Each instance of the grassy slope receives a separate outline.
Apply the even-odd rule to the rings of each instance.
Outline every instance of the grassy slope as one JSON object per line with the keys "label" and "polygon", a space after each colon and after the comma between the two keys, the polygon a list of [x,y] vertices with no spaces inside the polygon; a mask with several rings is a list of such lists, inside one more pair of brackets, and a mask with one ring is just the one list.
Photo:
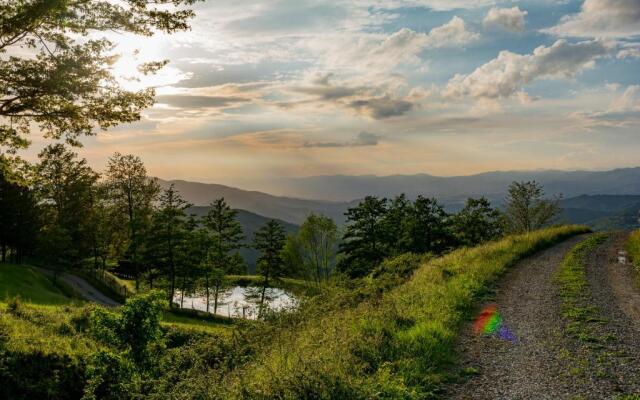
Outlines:
{"label": "grassy slope", "polygon": [[335,310],[317,318],[310,318],[297,329],[280,333],[274,344],[234,378],[226,397],[265,398],[426,398],[437,395],[437,387],[446,377],[445,369],[452,361],[452,346],[463,322],[469,318],[474,302],[505,270],[524,257],[587,230],[583,227],[565,226],[508,238],[471,249],[462,249],[424,264],[409,281],[388,293],[379,301],[363,303],[355,307]]}
{"label": "grassy slope", "polygon": [[636,230],[630,234],[627,244],[627,250],[632,262],[637,266],[636,267],[640,268],[640,230]]}
{"label": "grassy slope", "polygon": [[[43,317],[46,315],[58,317],[68,312],[77,312],[82,307],[71,307],[79,304],[79,300],[71,298],[58,287],[52,283],[50,279],[28,266],[22,265],[0,264],[0,304],[18,296],[23,303],[32,303],[26,309],[42,317],[34,319],[43,323],[38,325],[33,325],[34,333],[33,339],[39,337],[39,328],[50,325],[48,318]],[[196,316],[182,315],[175,315],[166,313],[163,324],[187,329],[193,328],[214,333],[228,332],[230,324],[210,319],[200,318]],[[23,320],[19,325],[22,327],[14,332],[22,332],[19,336],[26,338],[31,337]]]}
{"label": "grassy slope", "polygon": [[36,304],[51,305],[71,304],[74,300],[66,296],[61,289],[57,287],[46,277],[32,268],[24,265],[0,264],[0,301],[5,301],[9,298],[19,296],[22,300]]}

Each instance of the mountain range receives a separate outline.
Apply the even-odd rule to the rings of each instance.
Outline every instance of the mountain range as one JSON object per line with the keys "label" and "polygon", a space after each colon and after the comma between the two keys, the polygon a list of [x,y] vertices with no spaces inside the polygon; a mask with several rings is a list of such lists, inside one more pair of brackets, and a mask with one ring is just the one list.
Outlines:
{"label": "mountain range", "polygon": [[469,196],[476,197],[482,195],[495,202],[503,200],[507,187],[514,181],[524,181],[535,180],[543,185],[548,195],[562,195],[566,198],[584,195],[611,194],[616,195],[640,195],[640,167],[602,171],[569,171],[551,170],[529,171],[507,171],[489,172],[466,176],[441,177],[426,174],[378,176],[367,175],[359,176],[337,175],[294,178],[280,178],[274,181],[268,192],[282,194],[290,197],[316,199],[335,201],[352,201],[370,195],[388,197],[403,193],[412,199],[418,195],[437,198],[444,203],[461,203]]}
{"label": "mountain range", "polygon": [[[250,191],[223,185],[192,182],[181,180],[158,180],[163,189],[173,184],[185,199],[196,206],[207,206],[216,198],[223,197],[234,208],[300,225],[309,213],[318,213],[331,217],[339,224],[344,223],[344,212],[367,195],[391,197],[404,192],[410,199],[420,195],[437,198],[448,211],[455,211],[461,208],[467,198],[485,196],[496,206],[501,206],[509,184],[514,181],[536,180],[543,185],[547,195],[562,195],[564,199],[562,203],[563,208],[574,210],[565,212],[571,220],[596,219],[599,215],[605,218],[625,207],[633,210],[636,195],[640,195],[640,167],[606,171],[535,171],[491,172],[468,176],[448,177],[438,177],[424,174],[418,175],[368,176],[350,176],[342,175],[279,179],[280,183],[287,183],[287,190],[275,183],[274,192],[285,192],[291,196],[278,196],[257,191]],[[620,197],[598,197],[603,195]]]}
{"label": "mountain range", "polygon": [[179,180],[157,180],[163,189],[173,184],[186,201],[195,204],[186,211],[200,217],[208,212],[210,202],[222,196],[238,213],[237,217],[245,233],[244,247],[240,251],[248,266],[250,272],[255,271],[257,251],[249,247],[255,231],[271,219],[275,219],[282,223],[288,233],[294,233],[309,214],[313,212],[331,217],[341,226],[344,222],[344,212],[369,193],[378,196],[391,197],[403,192],[411,198],[421,195],[437,198],[449,212],[457,211],[468,197],[487,196],[496,206],[501,207],[508,185],[515,180],[534,180],[542,182],[548,195],[564,195],[560,202],[562,212],[557,221],[588,225],[597,230],[634,228],[640,226],[640,167],[601,172],[564,172],[560,171],[532,172],[497,172],[465,177],[433,177],[428,175],[379,177],[347,176],[336,176],[297,178],[298,185],[299,194],[321,194],[313,188],[312,182],[325,189],[323,197],[353,199],[348,201],[315,200],[273,195],[256,191],[249,191],[218,184],[209,184]]}

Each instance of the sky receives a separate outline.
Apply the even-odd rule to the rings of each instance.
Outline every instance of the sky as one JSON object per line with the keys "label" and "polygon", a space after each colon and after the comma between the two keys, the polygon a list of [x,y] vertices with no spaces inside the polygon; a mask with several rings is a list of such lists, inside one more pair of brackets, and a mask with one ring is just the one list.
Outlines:
{"label": "sky", "polygon": [[138,81],[122,80],[126,88],[157,87],[157,102],[138,123],[120,126],[84,140],[79,153],[100,169],[114,151],[139,155],[154,176],[264,189],[271,178],[342,174],[405,174],[464,175],[495,170],[554,169],[605,169],[640,165],[640,0],[540,0],[530,1],[470,0],[219,0],[197,3],[191,31],[148,38],[114,35],[121,57],[114,69],[122,78],[134,73],[136,63],[167,58],[171,62],[158,75]]}

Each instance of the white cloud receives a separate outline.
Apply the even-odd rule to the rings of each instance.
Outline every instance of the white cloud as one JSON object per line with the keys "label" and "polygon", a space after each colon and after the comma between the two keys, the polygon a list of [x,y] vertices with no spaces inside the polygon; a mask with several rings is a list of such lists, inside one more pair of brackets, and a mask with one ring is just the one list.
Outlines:
{"label": "white cloud", "polygon": [[369,2],[374,6],[387,8],[408,7],[423,7],[439,11],[448,11],[458,9],[470,9],[479,8],[495,4],[501,2],[501,0],[388,0],[384,3],[379,0]]}
{"label": "white cloud", "polygon": [[617,58],[619,59],[634,58],[640,58],[640,43],[629,43],[623,45],[617,54]]}
{"label": "white cloud", "polygon": [[524,31],[525,25],[525,17],[528,13],[522,10],[518,7],[508,8],[499,8],[493,7],[487,14],[482,23],[487,27],[498,27],[505,30],[513,32],[520,32]]}
{"label": "white cloud", "polygon": [[565,79],[574,77],[585,69],[593,66],[595,60],[611,53],[610,47],[601,41],[589,41],[572,44],[564,40],[559,40],[549,47],[541,46],[535,49],[532,54],[522,55],[506,51],[501,51],[498,57],[479,67],[468,75],[456,75],[449,82],[444,91],[445,97],[457,97],[470,96],[477,99],[484,98],[494,99],[507,98],[519,92],[521,88],[537,79]]}
{"label": "white cloud", "polygon": [[585,0],[583,4],[580,12],[574,15],[565,16],[558,25],[545,31],[561,36],[584,37],[627,37],[640,35],[640,0]]}
{"label": "white cloud", "polygon": [[623,127],[631,125],[636,125],[640,123],[640,85],[630,85],[622,94],[615,96],[605,111],[579,112],[574,113],[570,116],[580,121],[585,127]]}
{"label": "white cloud", "polygon": [[336,35],[330,40],[323,38],[307,42],[311,51],[328,69],[338,69],[343,68],[362,71],[366,70],[368,75],[389,71],[402,64],[420,64],[419,54],[426,49],[461,46],[471,43],[479,39],[479,34],[469,31],[463,19],[456,16],[444,25],[434,28],[428,33],[417,32],[407,28],[403,28],[391,35],[369,34],[358,34]]}

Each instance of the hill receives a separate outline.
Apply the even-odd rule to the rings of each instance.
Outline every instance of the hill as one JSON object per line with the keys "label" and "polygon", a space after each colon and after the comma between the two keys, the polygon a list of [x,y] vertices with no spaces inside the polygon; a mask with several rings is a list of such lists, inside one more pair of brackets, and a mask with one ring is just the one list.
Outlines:
{"label": "hill", "polygon": [[326,201],[306,200],[277,196],[255,191],[249,191],[216,184],[208,184],[178,180],[167,181],[159,179],[160,187],[166,188],[172,184],[179,191],[183,198],[196,206],[208,206],[213,200],[222,197],[235,209],[241,209],[300,225],[308,215],[313,212],[322,214],[330,217],[337,221],[343,220],[343,214],[347,207],[346,203]]}
{"label": "hill", "polygon": [[[640,167],[599,172],[577,171],[542,171],[492,172],[468,176],[440,177],[423,174],[419,175],[371,176],[322,176],[302,178],[285,178],[272,181],[269,192],[286,193],[292,197],[278,196],[256,191],[249,191],[222,185],[191,182],[180,180],[169,181],[158,180],[163,188],[173,184],[186,200],[197,206],[206,206],[218,197],[224,197],[232,207],[295,224],[301,224],[309,213],[318,213],[331,217],[339,224],[344,223],[344,212],[367,195],[391,197],[404,192],[410,199],[420,195],[437,198],[451,212],[461,208],[467,198],[484,196],[500,207],[510,183],[514,181],[535,180],[543,184],[548,195],[561,195],[566,199],[561,206],[569,210],[564,214],[568,222],[580,222],[611,217],[610,213],[619,214],[626,206],[632,214],[640,191]],[[623,223],[628,217],[616,218]],[[312,198],[328,200],[308,200]],[[579,210],[589,210],[588,214]]]}
{"label": "hill", "polygon": [[359,176],[337,175],[294,178],[281,178],[269,183],[269,191],[295,197],[332,200],[333,201],[350,201],[372,195],[387,197],[402,193],[412,198],[420,194],[430,197],[436,197],[446,203],[454,203],[464,201],[467,197],[483,195],[494,201],[502,200],[509,184],[514,181],[535,180],[543,184],[547,193],[551,195],[562,194],[567,198],[582,195],[611,194],[620,195],[640,195],[640,167],[602,171],[560,171],[556,170],[536,171],[504,171],[490,172],[466,176],[458,176],[444,177],[425,174],[380,176],[367,175]]}
{"label": "hill", "polygon": [[560,218],[562,222],[567,222],[583,224],[587,225],[596,230],[621,229],[631,229],[640,226],[640,196],[624,195],[620,196],[612,195],[584,195],[561,200],[562,213]]}
{"label": "hill", "polygon": [[[267,223],[271,218],[260,215],[241,209],[235,209],[238,213],[237,218],[242,227],[245,237],[244,244],[248,245],[251,243],[255,233],[258,229]],[[250,273],[254,273],[258,256],[258,252],[254,248],[245,247],[240,250],[240,253],[246,262]],[[187,214],[192,214],[201,217],[207,214],[210,208],[207,206],[193,206],[186,210]],[[293,224],[276,218],[276,220],[283,225],[287,234],[295,233],[299,229],[298,225]]]}
{"label": "hill", "polygon": [[75,301],[68,297],[62,289],[58,287],[47,277],[30,267],[23,265],[0,264],[0,302],[6,301],[7,299],[18,296],[22,300],[37,304],[56,305],[69,304]]}

